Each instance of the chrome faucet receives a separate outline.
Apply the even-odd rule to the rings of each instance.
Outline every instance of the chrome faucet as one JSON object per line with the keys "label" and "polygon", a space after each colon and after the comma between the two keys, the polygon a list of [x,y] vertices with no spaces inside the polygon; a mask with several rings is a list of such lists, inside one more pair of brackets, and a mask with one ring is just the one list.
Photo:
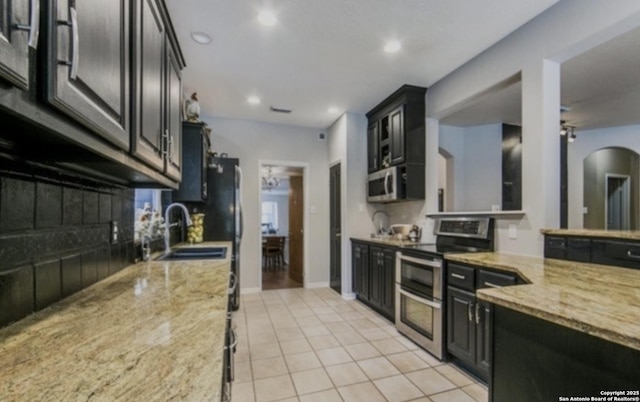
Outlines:
{"label": "chrome faucet", "polygon": [[[379,213],[382,214],[386,215],[388,221],[390,218],[390,217],[388,213],[386,211],[382,210],[378,210],[376,211],[375,211],[372,217],[372,221],[375,228],[375,219],[376,217]],[[383,229],[383,221],[381,220],[379,224],[378,234],[383,234],[384,230]]]}
{"label": "chrome faucet", "polygon": [[192,222],[188,211],[185,205],[180,203],[172,203],[166,208],[164,221],[165,225],[164,237],[165,249],[165,254],[169,253],[170,249],[170,244],[169,236],[170,238],[169,227],[169,214],[170,210],[174,207],[180,207],[183,211],[186,219],[185,221],[187,226],[191,226]]}

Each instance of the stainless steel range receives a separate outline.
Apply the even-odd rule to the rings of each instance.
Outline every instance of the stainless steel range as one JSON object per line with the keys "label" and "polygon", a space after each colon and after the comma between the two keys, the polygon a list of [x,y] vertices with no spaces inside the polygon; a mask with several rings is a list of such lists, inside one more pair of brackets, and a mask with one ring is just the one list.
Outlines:
{"label": "stainless steel range", "polygon": [[435,223],[436,244],[406,246],[396,253],[396,328],[402,333],[439,359],[443,359],[444,343],[444,273],[443,254],[448,253],[494,251],[494,227],[493,218],[485,217],[454,217],[450,218],[438,218]]}

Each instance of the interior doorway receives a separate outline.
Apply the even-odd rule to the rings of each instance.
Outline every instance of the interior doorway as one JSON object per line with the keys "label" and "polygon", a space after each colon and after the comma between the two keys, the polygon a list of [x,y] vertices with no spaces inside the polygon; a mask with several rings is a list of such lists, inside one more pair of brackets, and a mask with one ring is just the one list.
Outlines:
{"label": "interior doorway", "polygon": [[304,167],[284,162],[260,162],[260,170],[261,238],[262,242],[261,253],[261,284],[263,290],[292,288],[303,287],[304,281]]}
{"label": "interior doorway", "polygon": [[605,229],[610,230],[629,230],[630,226],[630,176],[626,175],[606,174],[605,215],[606,216]]}

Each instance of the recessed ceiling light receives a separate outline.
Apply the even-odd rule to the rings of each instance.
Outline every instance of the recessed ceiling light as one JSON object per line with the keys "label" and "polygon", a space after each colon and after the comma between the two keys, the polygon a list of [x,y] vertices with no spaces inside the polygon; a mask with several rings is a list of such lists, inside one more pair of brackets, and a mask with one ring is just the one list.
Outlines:
{"label": "recessed ceiling light", "polygon": [[336,107],[331,107],[328,109],[328,113],[333,114],[335,114],[339,112],[339,109]]}
{"label": "recessed ceiling light", "polygon": [[270,11],[263,11],[259,13],[258,18],[259,23],[263,25],[264,26],[272,26],[276,24],[277,23],[277,19],[274,13]]}
{"label": "recessed ceiling light", "polygon": [[248,103],[255,105],[260,104],[261,102],[260,98],[256,96],[251,96],[247,99]]}
{"label": "recessed ceiling light", "polygon": [[400,42],[396,40],[392,40],[387,42],[384,47],[384,51],[388,53],[394,53],[400,50],[402,46]]}
{"label": "recessed ceiling light", "polygon": [[207,34],[203,32],[197,31],[193,31],[195,32],[191,32],[191,36],[194,41],[200,44],[201,44],[205,45],[210,43],[211,41],[211,37]]}

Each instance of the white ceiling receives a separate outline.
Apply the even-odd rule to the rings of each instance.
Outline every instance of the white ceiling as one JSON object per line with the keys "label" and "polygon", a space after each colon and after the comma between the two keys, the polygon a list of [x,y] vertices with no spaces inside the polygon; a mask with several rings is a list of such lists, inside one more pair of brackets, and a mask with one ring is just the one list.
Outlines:
{"label": "white ceiling", "polygon": [[[640,124],[640,114],[638,106],[640,101],[640,28],[636,28],[563,63],[561,67],[561,104],[571,109],[561,114],[561,119],[580,130]],[[493,93],[479,98],[463,109],[441,120],[442,124],[458,126],[470,126],[503,122],[521,125],[521,83],[516,81]]]}
{"label": "white ceiling", "polygon": [[[166,0],[187,64],[183,75],[184,91],[187,95],[197,91],[203,115],[297,125],[322,129],[328,127],[344,111],[365,113],[403,84],[429,86],[519,27],[559,0],[277,0]],[[273,9],[279,22],[273,27],[260,26],[256,20],[258,12],[266,8]],[[202,31],[212,36],[212,42],[205,46],[195,43],[190,36],[191,31]],[[388,54],[383,51],[383,43],[391,38],[401,41],[403,47],[398,53]],[[292,109],[291,114],[280,114],[269,111],[270,106]],[[249,105],[246,100],[251,94],[262,98],[261,105]],[[328,114],[330,105],[339,108],[339,114]]]}

